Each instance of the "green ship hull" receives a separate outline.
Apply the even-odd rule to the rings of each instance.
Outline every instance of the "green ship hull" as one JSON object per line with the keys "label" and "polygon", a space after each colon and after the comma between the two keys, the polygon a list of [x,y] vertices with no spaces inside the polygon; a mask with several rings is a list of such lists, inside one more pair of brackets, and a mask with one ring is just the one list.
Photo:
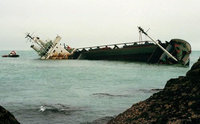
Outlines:
{"label": "green ship hull", "polygon": [[154,52],[157,47],[158,46],[152,45],[144,45],[142,46],[136,46],[123,48],[115,49],[106,48],[91,50],[85,52],[81,52],[81,56],[80,54],[79,59],[97,60],[115,60],[132,61],[141,61],[146,62],[151,54]]}
{"label": "green ship hull", "polygon": [[[169,42],[164,43],[160,43],[161,46],[166,49],[170,53],[177,58],[178,58],[178,61],[175,61],[166,55],[161,48],[157,46],[157,45],[147,41],[143,42],[124,43],[120,44],[107,45],[91,47],[81,48],[77,49],[77,51],[69,58],[73,59],[77,59],[96,60],[113,60],[128,61],[145,62],[149,63],[168,64],[176,64],[189,65],[189,55],[191,51],[190,45],[186,41],[178,39],[174,39]],[[124,45],[120,47],[119,48],[120,45]]]}

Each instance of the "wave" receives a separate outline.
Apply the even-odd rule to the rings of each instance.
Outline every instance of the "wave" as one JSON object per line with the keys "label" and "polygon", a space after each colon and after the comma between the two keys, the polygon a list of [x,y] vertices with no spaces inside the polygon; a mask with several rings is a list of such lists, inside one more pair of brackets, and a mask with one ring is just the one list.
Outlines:
{"label": "wave", "polygon": [[164,89],[141,89],[137,90],[145,93],[156,93],[163,90]]}
{"label": "wave", "polygon": [[94,93],[91,95],[102,97],[106,96],[111,97],[129,97],[129,95],[119,95],[106,93]]}
{"label": "wave", "polygon": [[14,110],[13,112],[20,115],[23,115],[27,113],[35,115],[36,114],[49,115],[53,114],[57,114],[61,115],[61,114],[65,115],[69,115],[73,113],[73,112],[82,111],[83,111],[83,108],[79,107],[73,107],[68,105],[60,104],[40,104],[42,105],[38,105],[30,106],[31,107],[27,108],[29,106],[25,106],[22,108],[18,108],[18,110]]}
{"label": "wave", "polygon": [[73,107],[66,105],[62,104],[58,104],[50,105],[44,104],[46,105],[41,105],[38,109],[39,112],[48,113],[60,113],[68,115],[72,113],[72,112],[81,111],[83,110],[79,107]]}

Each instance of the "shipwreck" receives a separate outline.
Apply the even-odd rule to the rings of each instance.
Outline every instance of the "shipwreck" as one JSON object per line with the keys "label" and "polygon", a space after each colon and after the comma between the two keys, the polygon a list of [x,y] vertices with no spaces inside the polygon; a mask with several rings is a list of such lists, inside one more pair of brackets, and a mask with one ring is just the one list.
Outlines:
{"label": "shipwreck", "polygon": [[[112,60],[117,61],[115,60],[124,61],[128,61],[143,62],[157,64],[177,64],[185,66],[188,66],[190,61],[191,46],[190,45],[187,41],[180,39],[173,39],[168,42],[163,43],[159,40],[155,40],[148,35],[141,27],[138,27],[140,36],[140,40],[136,42],[129,42],[114,44],[94,46],[90,47],[76,48],[70,48],[69,46],[63,45],[60,44],[61,37],[59,36],[56,37],[55,40],[43,41],[38,37],[32,37],[29,33],[25,36],[33,43],[30,48],[32,48],[37,52],[41,59],[75,59],[82,60],[80,59],[93,60]],[[151,41],[143,41],[142,38],[142,34],[146,35],[150,40]]]}

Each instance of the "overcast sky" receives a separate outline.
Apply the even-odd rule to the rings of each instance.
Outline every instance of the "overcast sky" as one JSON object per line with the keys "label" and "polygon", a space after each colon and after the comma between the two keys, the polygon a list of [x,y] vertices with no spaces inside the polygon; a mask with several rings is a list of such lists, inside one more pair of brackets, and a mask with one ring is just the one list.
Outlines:
{"label": "overcast sky", "polygon": [[31,50],[30,43],[26,42],[25,33],[28,32],[33,33],[43,39],[54,39],[58,35],[62,36],[61,42],[66,43],[73,47],[79,47],[117,43],[134,41],[138,41],[138,31],[137,26],[141,26],[146,30],[150,27],[149,34],[155,39],[159,39],[164,42],[174,38],[179,38],[188,41],[191,45],[193,50],[200,50],[200,0],[0,0],[0,50],[21,50],[19,49]]}

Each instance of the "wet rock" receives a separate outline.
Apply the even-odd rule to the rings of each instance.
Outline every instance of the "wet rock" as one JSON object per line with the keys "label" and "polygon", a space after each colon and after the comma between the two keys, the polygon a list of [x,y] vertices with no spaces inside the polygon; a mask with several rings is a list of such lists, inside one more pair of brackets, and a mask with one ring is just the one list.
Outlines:
{"label": "wet rock", "polygon": [[146,100],[133,105],[133,106],[117,116],[117,117],[113,119],[108,122],[110,124],[135,123],[173,123],[177,124],[188,123],[200,123],[200,69],[200,58],[191,68],[187,73],[186,76],[181,76],[178,78],[174,79],[170,79],[165,86],[163,90],[156,93]]}
{"label": "wet rock", "polygon": [[105,124],[109,121],[115,117],[108,116],[104,116],[106,117],[99,118],[91,122],[80,123],[83,124]]}
{"label": "wet rock", "polygon": [[20,124],[10,112],[5,109],[1,106],[0,107],[0,124]]}
{"label": "wet rock", "polygon": [[195,77],[200,76],[200,57],[198,61],[199,62],[194,63],[192,67],[191,66],[191,70],[188,71],[186,75],[187,77],[195,79]]}

